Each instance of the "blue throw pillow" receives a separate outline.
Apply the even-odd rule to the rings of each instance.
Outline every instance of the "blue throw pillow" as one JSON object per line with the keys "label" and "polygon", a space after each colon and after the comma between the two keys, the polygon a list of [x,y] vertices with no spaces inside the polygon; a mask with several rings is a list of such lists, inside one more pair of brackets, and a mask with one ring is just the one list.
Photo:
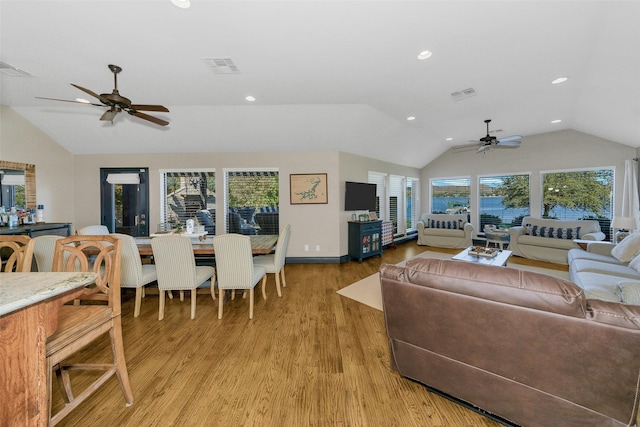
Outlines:
{"label": "blue throw pillow", "polygon": [[463,229],[462,220],[455,220],[451,221],[439,220],[431,219],[428,223],[428,228],[454,229]]}
{"label": "blue throw pillow", "polygon": [[533,236],[565,239],[572,240],[579,238],[579,232],[581,227],[564,228],[560,227],[548,227],[544,226],[532,225],[531,228],[531,235]]}

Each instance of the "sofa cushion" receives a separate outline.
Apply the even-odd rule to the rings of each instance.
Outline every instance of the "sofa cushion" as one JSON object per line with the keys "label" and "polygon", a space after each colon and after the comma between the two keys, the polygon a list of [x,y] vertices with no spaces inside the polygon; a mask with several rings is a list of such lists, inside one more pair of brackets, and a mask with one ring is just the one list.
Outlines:
{"label": "sofa cushion", "polygon": [[627,265],[619,264],[614,264],[605,262],[601,262],[585,259],[575,259],[570,266],[570,270],[575,274],[585,272],[594,272],[618,277],[619,279],[626,278],[640,280],[640,273]]}
{"label": "sofa cushion", "polygon": [[630,262],[636,255],[640,254],[640,232],[635,232],[626,237],[611,250],[611,254],[617,259],[622,262]]}
{"label": "sofa cushion", "polygon": [[528,234],[539,237],[546,237],[553,238],[566,239],[573,240],[578,238],[581,227],[568,227],[568,228],[548,226],[529,225],[530,232]]}
{"label": "sofa cushion", "polygon": [[591,299],[595,299],[607,301],[618,302],[622,301],[622,296],[620,288],[617,285],[622,278],[618,278],[605,274],[593,272],[583,272],[576,276],[572,275],[572,280],[584,290],[586,298]]}
{"label": "sofa cushion", "polygon": [[571,249],[568,253],[568,260],[569,264],[578,259],[584,259],[593,261],[602,262],[613,264],[624,264],[613,257],[580,249]]}
{"label": "sofa cushion", "polygon": [[636,271],[640,272],[640,254],[635,257],[629,262],[628,266]]}
{"label": "sofa cushion", "polygon": [[629,304],[640,305],[640,281],[621,281],[618,285],[620,289],[623,302]]}
{"label": "sofa cushion", "polygon": [[571,240],[565,239],[550,238],[544,237],[537,237],[530,235],[522,235],[518,237],[517,242],[520,245],[527,245],[570,250],[578,247],[578,245]]}
{"label": "sofa cushion", "polygon": [[463,229],[457,229],[435,228],[429,228],[425,229],[423,234],[431,236],[437,236],[458,237],[462,238],[466,235]]}
{"label": "sofa cushion", "polygon": [[461,229],[464,227],[462,219],[456,220],[443,220],[429,219],[427,223],[427,227],[430,228],[455,229],[453,230]]}

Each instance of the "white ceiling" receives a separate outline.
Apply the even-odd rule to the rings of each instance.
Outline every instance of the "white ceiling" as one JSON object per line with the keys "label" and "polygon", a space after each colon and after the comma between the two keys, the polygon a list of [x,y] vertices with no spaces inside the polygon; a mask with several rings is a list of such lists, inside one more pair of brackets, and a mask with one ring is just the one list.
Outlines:
{"label": "white ceiling", "polygon": [[[345,151],[409,166],[422,167],[453,145],[462,145],[485,135],[484,119],[493,119],[492,129],[503,129],[494,136],[531,135],[569,128],[639,148],[640,142],[640,1],[219,1],[191,0],[191,9],[178,9],[167,0],[115,1],[0,0],[0,60],[32,73],[34,77],[0,77],[0,103],[11,106],[72,153],[227,152],[252,151]],[[104,108],[36,99],[36,96],[69,99],[88,96],[68,83],[74,83],[99,93],[112,92],[113,77],[106,65],[115,63],[124,69],[118,77],[119,92],[139,104],[164,104],[171,113],[149,113],[172,122],[164,128],[121,113],[113,123],[98,121]],[[238,75],[216,75],[201,58],[231,58],[239,69]],[[453,102],[451,92],[473,87],[478,95]],[[434,52],[431,60],[419,61],[415,58],[422,49]],[[570,76],[568,83],[551,85],[552,78]],[[247,94],[257,97],[253,104],[244,100]]]}

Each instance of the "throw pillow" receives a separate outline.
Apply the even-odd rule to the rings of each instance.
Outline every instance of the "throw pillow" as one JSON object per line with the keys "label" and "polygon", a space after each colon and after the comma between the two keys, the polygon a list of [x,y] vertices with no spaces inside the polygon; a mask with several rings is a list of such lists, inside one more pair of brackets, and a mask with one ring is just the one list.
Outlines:
{"label": "throw pillow", "polygon": [[613,247],[610,254],[621,262],[629,262],[640,253],[640,232],[634,232],[625,238],[619,243]]}
{"label": "throw pillow", "polygon": [[640,305],[640,282],[636,281],[622,281],[617,284],[620,289],[622,297],[622,302],[629,304],[636,305]]}
{"label": "throw pillow", "polygon": [[532,225],[530,234],[533,236],[554,238],[567,239],[571,240],[578,239],[579,233],[581,227],[564,228],[558,227],[548,227],[544,226]]}
{"label": "throw pillow", "polygon": [[429,222],[429,228],[453,229],[459,229],[463,228],[462,225],[462,220],[444,221],[446,220],[437,220],[431,219]]}

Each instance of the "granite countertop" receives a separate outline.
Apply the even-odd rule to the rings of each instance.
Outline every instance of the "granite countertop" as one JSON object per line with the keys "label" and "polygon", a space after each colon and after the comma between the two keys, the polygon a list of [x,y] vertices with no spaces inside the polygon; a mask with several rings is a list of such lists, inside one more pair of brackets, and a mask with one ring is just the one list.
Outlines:
{"label": "granite countertop", "polygon": [[4,315],[28,306],[48,299],[68,291],[74,289],[87,285],[94,281],[95,277],[95,273],[59,272],[35,272],[33,273],[0,273],[0,316]]}

